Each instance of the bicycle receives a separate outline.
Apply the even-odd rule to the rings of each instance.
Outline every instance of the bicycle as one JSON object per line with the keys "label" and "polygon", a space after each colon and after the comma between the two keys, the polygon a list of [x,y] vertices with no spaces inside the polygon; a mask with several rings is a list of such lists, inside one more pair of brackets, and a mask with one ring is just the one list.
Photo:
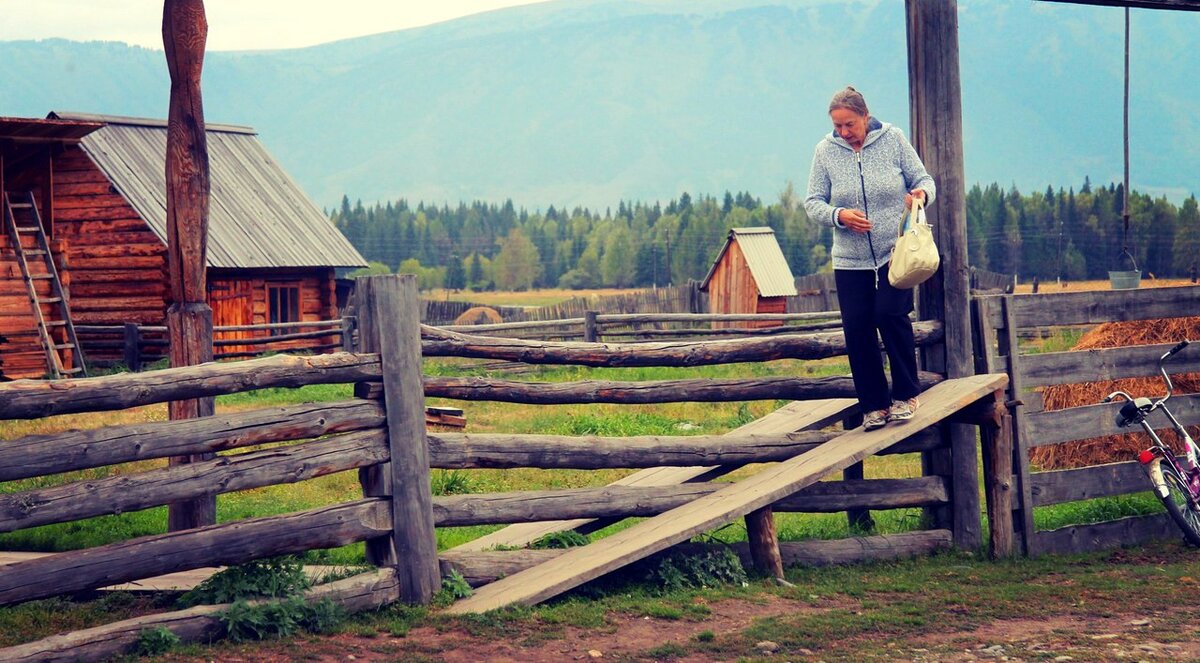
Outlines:
{"label": "bicycle", "polygon": [[[1124,391],[1115,391],[1104,398],[1103,402],[1108,403],[1121,396],[1126,400],[1115,418],[1116,425],[1122,429],[1139,424],[1154,444],[1139,453],[1137,458],[1145,470],[1154,488],[1155,494],[1163,503],[1172,520],[1178,525],[1191,545],[1200,547],[1200,449],[1184,427],[1166,406],[1166,402],[1173,394],[1173,385],[1165,367],[1165,361],[1189,345],[1189,341],[1185,339],[1159,358],[1158,367],[1167,387],[1167,394],[1156,400],[1145,397],[1134,398]],[[1186,450],[1183,463],[1156,433],[1148,421],[1149,414],[1161,410],[1184,442]]]}

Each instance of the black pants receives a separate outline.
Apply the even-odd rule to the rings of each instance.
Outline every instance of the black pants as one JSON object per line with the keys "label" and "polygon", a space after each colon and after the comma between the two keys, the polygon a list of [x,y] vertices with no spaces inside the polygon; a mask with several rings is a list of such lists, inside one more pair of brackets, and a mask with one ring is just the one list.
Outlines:
{"label": "black pants", "polygon": [[[888,283],[888,265],[884,264],[877,272],[869,270],[834,270],[848,355],[857,395],[864,413],[889,407],[892,400],[905,400],[920,394],[912,326],[908,316],[914,305],[913,289],[898,290]],[[876,334],[877,330],[882,339],[888,356],[892,381],[890,395]]]}

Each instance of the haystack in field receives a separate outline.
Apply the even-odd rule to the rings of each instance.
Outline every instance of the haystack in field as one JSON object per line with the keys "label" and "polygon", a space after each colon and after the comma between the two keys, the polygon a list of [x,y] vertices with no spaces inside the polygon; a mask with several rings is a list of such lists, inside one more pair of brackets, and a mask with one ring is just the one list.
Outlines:
{"label": "haystack in field", "polygon": [[[1172,343],[1187,339],[1200,339],[1200,316],[1142,321],[1116,322],[1101,324],[1083,336],[1073,349],[1078,350],[1127,346]],[[1060,469],[1131,460],[1147,444],[1144,433],[1100,437],[1031,449],[1031,463],[1043,469]],[[1122,390],[1135,396],[1160,396],[1164,390],[1161,377],[1145,377],[1045,387],[1043,394],[1044,407],[1046,411],[1096,404],[1113,391]],[[1200,374],[1171,375],[1176,394],[1200,393]],[[1184,449],[1172,430],[1159,431],[1164,440],[1179,453]]]}
{"label": "haystack in field", "polygon": [[476,306],[468,309],[458,316],[453,323],[456,325],[469,325],[503,323],[503,317],[495,310],[489,307],[483,306]]}

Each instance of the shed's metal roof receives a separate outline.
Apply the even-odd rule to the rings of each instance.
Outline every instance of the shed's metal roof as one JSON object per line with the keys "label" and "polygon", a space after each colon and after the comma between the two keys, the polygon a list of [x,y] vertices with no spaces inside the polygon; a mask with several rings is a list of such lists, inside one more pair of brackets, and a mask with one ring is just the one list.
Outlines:
{"label": "shed's metal roof", "polygon": [[[206,128],[210,167],[210,195],[207,258],[210,268],[350,267],[366,266],[366,261],[271,157],[249,127],[208,124]],[[51,118],[100,122],[105,126],[83,138],[80,145],[165,244],[167,240],[165,165],[167,123],[161,120],[67,113],[51,113]]]}
{"label": "shed's metal roof", "polygon": [[792,274],[772,229],[768,227],[751,227],[747,228],[734,228],[730,230],[726,241],[701,285],[701,289],[706,289],[717,267],[732,243],[736,241],[748,264],[760,296],[766,297],[793,296],[797,294]]}
{"label": "shed's metal roof", "polygon": [[0,117],[0,138],[18,142],[35,142],[58,141],[73,142],[100,128],[101,124],[94,122],[4,117]]}

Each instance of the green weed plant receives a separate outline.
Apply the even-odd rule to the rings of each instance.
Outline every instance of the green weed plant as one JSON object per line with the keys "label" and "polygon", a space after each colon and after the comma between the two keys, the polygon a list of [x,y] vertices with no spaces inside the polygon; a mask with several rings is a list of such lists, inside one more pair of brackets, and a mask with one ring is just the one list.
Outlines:
{"label": "green weed plant", "polygon": [[283,556],[253,561],[230,567],[209,577],[192,590],[180,597],[180,607],[189,607],[197,605],[214,605],[261,598],[282,598],[298,596],[311,587],[311,582],[305,573],[302,562],[294,556]]}
{"label": "green weed plant", "polygon": [[165,627],[160,626],[139,631],[134,650],[136,656],[157,656],[165,654],[181,644],[181,640],[177,635]]}

